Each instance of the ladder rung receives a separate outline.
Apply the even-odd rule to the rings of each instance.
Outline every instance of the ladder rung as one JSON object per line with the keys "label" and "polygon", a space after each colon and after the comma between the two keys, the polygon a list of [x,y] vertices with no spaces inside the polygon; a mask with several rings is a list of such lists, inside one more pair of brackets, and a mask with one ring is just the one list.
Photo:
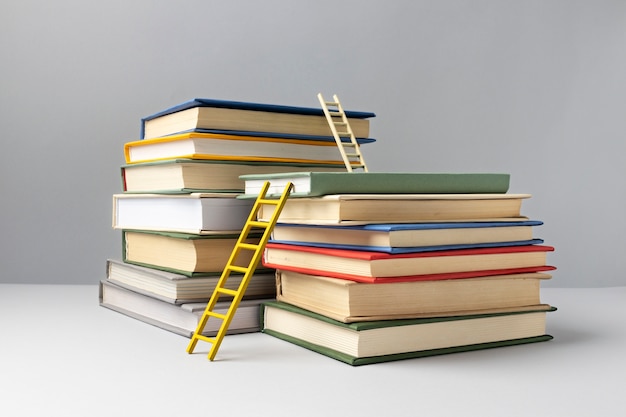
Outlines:
{"label": "ladder rung", "polygon": [[250,250],[255,250],[260,247],[256,244],[245,243],[239,243],[238,247]]}
{"label": "ladder rung", "polygon": [[325,101],[325,104],[328,106],[338,106],[339,103],[338,102],[330,101]]}
{"label": "ladder rung", "polygon": [[247,223],[251,226],[253,226],[261,228],[266,228],[269,224],[268,222],[260,221],[252,220],[254,221],[250,221]]}
{"label": "ladder rung", "polygon": [[266,199],[260,198],[258,201],[259,204],[272,205],[277,205],[279,204],[279,200],[277,199]]}
{"label": "ladder rung", "polygon": [[[229,295],[234,296],[238,294],[238,291],[222,287],[218,287],[213,290],[216,292],[217,292]],[[215,314],[217,314],[216,312]]]}
{"label": "ladder rung", "polygon": [[242,267],[233,265],[230,265],[226,267],[228,269],[235,272],[247,273],[249,270],[250,269],[246,267]]}
{"label": "ladder rung", "polygon": [[200,334],[196,334],[195,336],[194,334],[194,338],[196,338],[212,344],[215,343],[215,339],[210,337],[205,336]]}
{"label": "ladder rung", "polygon": [[350,137],[351,136],[350,132],[339,132],[338,130],[337,134],[340,136],[346,137]]}
{"label": "ladder rung", "polygon": [[346,147],[350,147],[355,148],[356,146],[356,144],[349,142],[342,142],[342,144],[344,148]]}
{"label": "ladder rung", "polygon": [[226,315],[224,314],[219,313],[212,311],[208,311],[210,312],[206,312],[206,314],[216,318],[222,319],[222,320],[226,318]]}

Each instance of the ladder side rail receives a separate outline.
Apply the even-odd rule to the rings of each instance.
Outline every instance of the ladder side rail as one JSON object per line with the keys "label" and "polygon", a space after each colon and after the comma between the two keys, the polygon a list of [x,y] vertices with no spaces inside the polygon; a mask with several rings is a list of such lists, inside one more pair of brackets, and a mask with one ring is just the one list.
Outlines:
{"label": "ladder side rail", "polygon": [[352,130],[348,120],[347,116],[339,99],[338,95],[334,94],[333,97],[334,101],[337,103],[337,107],[342,116],[343,121],[346,125],[346,129],[348,134],[350,138],[351,143],[354,148],[354,157],[358,159],[357,163],[362,167],[365,172],[369,171],[368,170],[364,160],[357,140]]}
{"label": "ladder side rail", "polygon": [[342,141],[339,135],[335,125],[333,117],[341,116],[340,114],[336,116],[331,115],[327,103],[331,103],[335,105],[338,103],[327,102],[323,97],[321,93],[318,93],[318,98],[329,125],[332,134],[334,138],[343,160],[346,167],[347,171],[352,172],[352,164],[347,155]]}

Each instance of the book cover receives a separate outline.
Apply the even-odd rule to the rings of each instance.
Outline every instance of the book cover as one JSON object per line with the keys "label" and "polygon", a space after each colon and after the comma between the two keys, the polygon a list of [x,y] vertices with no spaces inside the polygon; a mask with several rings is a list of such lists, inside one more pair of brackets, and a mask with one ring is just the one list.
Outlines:
{"label": "book cover", "polygon": [[[141,119],[140,134],[141,139],[145,137],[145,128],[146,122],[172,114],[191,109],[205,107],[220,109],[227,109],[293,115],[316,116],[324,117],[323,109],[319,108],[286,105],[249,102],[229,100],[225,100],[205,98],[194,98],[144,117]],[[372,112],[347,110],[345,113],[348,118],[359,119],[367,119],[377,116]]]}
{"label": "book cover", "polygon": [[[336,144],[334,140],[287,139],[274,136],[259,136],[235,134],[224,134],[188,132],[149,139],[128,142],[124,144],[124,156],[127,164],[180,158],[254,162],[283,162],[333,165],[344,164]],[[375,140],[367,138],[356,140],[361,144],[371,143]]]}
{"label": "book cover", "polygon": [[475,247],[512,246],[526,244],[541,244],[544,240],[533,237],[533,228],[542,225],[541,221],[530,220],[510,222],[455,222],[433,223],[407,223],[348,225],[284,224],[275,224],[270,242],[310,246],[395,253],[457,249]]}
{"label": "book cover", "polygon": [[546,311],[501,313],[455,317],[448,317],[424,319],[389,320],[353,323],[342,323],[309,311],[284,303],[269,301],[261,304],[260,328],[262,332],[354,366],[453,353],[552,340],[553,337],[545,333],[545,323]]}
{"label": "book cover", "polygon": [[501,173],[432,173],[406,172],[402,173],[386,172],[321,172],[309,171],[266,174],[261,173],[243,175],[239,178],[245,181],[245,195],[257,195],[266,181],[270,181],[270,187],[267,194],[280,194],[289,181],[294,185],[290,197],[310,197],[334,194],[461,194],[506,193],[509,187],[510,175]]}
{"label": "book cover", "polygon": [[130,193],[151,193],[168,194],[207,193],[226,192],[242,194],[246,186],[239,176],[252,173],[264,173],[287,172],[296,169],[309,169],[318,171],[345,172],[345,166],[317,164],[274,162],[249,162],[214,160],[205,159],[201,160],[176,158],[172,159],[122,165],[120,171],[123,191]]}
{"label": "book cover", "polygon": [[[227,263],[239,238],[239,234],[196,234],[142,230],[130,230],[124,229],[122,235],[122,262],[158,269],[192,277],[220,275]],[[243,251],[237,260],[247,265],[253,257],[253,251]],[[258,244],[261,235],[251,232],[244,243]],[[256,268],[259,273],[268,269]]]}
{"label": "book cover", "polygon": [[[145,323],[188,338],[192,336],[196,329],[206,306],[206,303],[191,303],[176,305],[130,290],[108,280],[102,280],[99,284],[99,305]],[[256,332],[260,331],[259,305],[264,301],[271,301],[267,299],[249,299],[242,300],[227,331],[227,335]],[[221,322],[217,320],[213,321],[210,320],[204,328],[203,335],[211,337],[216,335]],[[230,301],[219,302],[214,311],[225,313],[230,306]]]}
{"label": "book cover", "polygon": [[[529,220],[520,213],[523,200],[530,198],[530,194],[483,193],[479,194],[335,194],[316,197],[289,198],[283,207],[278,220],[279,223],[315,224],[322,225],[332,224],[347,225],[382,223],[466,222],[481,221],[510,221]],[[263,206],[259,210],[258,219],[266,221],[273,215],[274,207]],[[237,197],[244,200],[253,200],[243,198]]]}
{"label": "book cover", "polygon": [[[190,276],[152,267],[147,267],[108,258],[106,265],[106,278],[117,285],[144,295],[173,304],[204,303],[208,302],[215,288],[220,276],[215,274],[206,276]],[[258,268],[249,280],[244,298],[275,298],[276,292],[275,271]],[[244,275],[239,274],[231,274],[225,288],[237,290]]]}
{"label": "book cover", "polygon": [[500,312],[547,309],[548,305],[541,303],[540,290],[542,282],[551,278],[551,274],[541,273],[524,273],[464,279],[457,279],[384,283],[367,283],[299,273],[286,270],[277,270],[276,275],[276,299],[317,313],[341,322],[350,322],[467,315]]}
{"label": "book cover", "polygon": [[382,252],[390,254],[403,254],[423,252],[446,251],[450,250],[480,248],[490,248],[510,246],[515,246],[536,245],[544,243],[544,240],[536,238],[522,241],[491,242],[464,244],[453,244],[430,246],[396,247],[378,246],[368,246],[344,244],[338,244],[315,242],[290,241],[270,239],[269,243],[286,244],[300,246],[307,246],[331,249],[341,249],[359,251]]}
{"label": "book cover", "polygon": [[546,254],[554,250],[552,246],[538,245],[508,246],[485,248],[462,249],[441,251],[392,254],[382,252],[364,251],[292,245],[276,243],[267,243],[262,262],[267,268],[281,269],[313,275],[318,275],[351,280],[359,282],[394,282],[443,279],[456,279],[527,272],[541,272],[556,269],[546,264]]}
{"label": "book cover", "polygon": [[234,233],[239,234],[246,222],[255,201],[236,199],[237,193],[201,193],[179,194],[159,194],[155,193],[139,194],[113,194],[112,227],[116,229],[122,229],[166,231],[196,234]]}
{"label": "book cover", "polygon": [[[226,108],[243,110],[262,111],[276,113],[311,115],[324,116],[323,110],[318,107],[310,107],[260,103],[218,99],[204,98],[195,98],[170,107],[142,118],[142,121],[151,120],[169,114],[196,107],[205,107]],[[347,110],[345,112],[346,116],[353,118],[371,118],[377,116],[372,112]]]}

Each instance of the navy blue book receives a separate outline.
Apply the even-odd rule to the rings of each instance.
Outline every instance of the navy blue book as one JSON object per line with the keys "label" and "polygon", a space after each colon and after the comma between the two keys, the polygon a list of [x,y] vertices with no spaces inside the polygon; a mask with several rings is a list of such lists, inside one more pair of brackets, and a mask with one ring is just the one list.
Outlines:
{"label": "navy blue book", "polygon": [[533,227],[544,224],[536,220],[521,220],[519,221],[484,222],[460,222],[393,224],[372,224],[348,226],[297,224],[289,224],[279,223],[274,227],[271,242],[308,246],[393,253],[403,253],[472,248],[541,244],[544,240],[533,237]]}
{"label": "navy blue book", "polygon": [[[145,117],[141,119],[141,139],[160,137],[178,133],[193,131],[208,133],[256,132],[266,137],[269,132],[273,135],[279,134],[294,138],[310,137],[315,138],[325,137],[334,140],[327,121],[321,108],[305,107],[200,98],[195,98]],[[358,138],[369,138],[369,119],[376,116],[371,112],[345,110],[354,134]]]}

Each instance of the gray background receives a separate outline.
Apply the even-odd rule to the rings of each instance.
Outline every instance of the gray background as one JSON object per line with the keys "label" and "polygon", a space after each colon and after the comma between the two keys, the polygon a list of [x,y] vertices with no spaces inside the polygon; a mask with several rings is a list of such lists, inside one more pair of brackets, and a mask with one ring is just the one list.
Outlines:
{"label": "gray background", "polygon": [[194,97],[203,97],[318,107],[316,93],[337,94],[346,108],[376,112],[371,131],[378,143],[362,148],[371,171],[507,172],[512,175],[510,192],[528,192],[534,196],[523,204],[524,215],[546,222],[535,234],[557,248],[548,261],[559,268],[544,286],[581,287],[626,285],[625,243],[626,25],[625,1],[298,1],[43,1],[17,0],[0,2],[0,65],[1,211],[0,283],[96,283],[104,277],[106,258],[121,256],[121,236],[111,229],[111,195],[121,190],[119,166],[123,164],[122,144],[139,137],[139,118]]}

